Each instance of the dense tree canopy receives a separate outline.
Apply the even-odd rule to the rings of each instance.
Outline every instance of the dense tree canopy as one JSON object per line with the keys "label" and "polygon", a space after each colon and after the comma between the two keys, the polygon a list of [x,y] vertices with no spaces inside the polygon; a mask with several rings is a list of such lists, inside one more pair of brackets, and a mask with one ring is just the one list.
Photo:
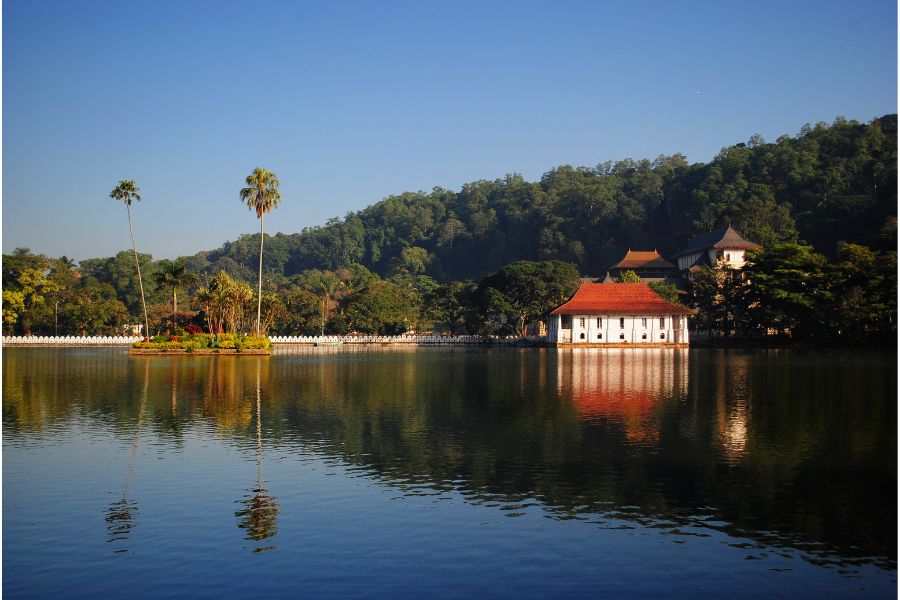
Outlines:
{"label": "dense tree canopy", "polygon": [[577,290],[580,280],[577,268],[571,264],[558,261],[533,262],[527,261],[517,261],[484,278],[479,286],[478,299],[482,313],[488,317],[479,329],[481,333],[495,334],[500,333],[525,335],[527,324],[543,318],[552,310],[567,300]]}
{"label": "dense tree canopy", "polygon": [[[729,222],[750,239],[766,245],[776,242],[802,242],[833,259],[840,241],[888,249],[896,244],[897,176],[897,115],[889,115],[864,124],[839,118],[830,125],[805,126],[797,137],[783,136],[769,144],[756,135],[747,142],[726,147],[709,163],[689,164],[683,155],[661,156],[653,160],[625,160],[603,163],[592,168],[561,166],[545,173],[540,181],[530,182],[515,173],[496,180],[465,183],[457,193],[443,188],[393,195],[365,209],[291,235],[279,234],[267,237],[263,271],[287,277],[311,268],[332,271],[356,263],[384,277],[400,268],[419,269],[439,281],[476,280],[517,260],[559,260],[574,263],[583,274],[599,276],[629,248],[657,247],[665,257],[680,249],[695,235]],[[188,261],[191,271],[212,274],[222,270],[248,281],[256,278],[259,238],[248,234],[217,249],[200,253]]]}

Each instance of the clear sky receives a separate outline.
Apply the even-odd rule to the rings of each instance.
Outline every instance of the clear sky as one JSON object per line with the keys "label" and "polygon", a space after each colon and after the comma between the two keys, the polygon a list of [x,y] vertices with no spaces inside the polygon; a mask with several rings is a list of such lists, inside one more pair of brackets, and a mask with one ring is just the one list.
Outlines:
{"label": "clear sky", "polygon": [[389,194],[443,187],[458,190],[463,183],[518,172],[531,181],[557,165],[593,166],[604,161],[684,152],[691,161],[709,161],[721,148],[759,133],[771,141],[784,132],[795,136],[803,125],[842,116],[863,121],[897,111],[897,4],[892,0],[816,1],[628,2],[448,2],[104,1],[3,1],[3,113],[2,246],[79,259],[111,255],[130,246],[125,209],[107,196],[119,179],[136,179],[145,199],[132,208],[139,250],[160,259],[195,253],[259,230],[258,220],[239,201],[238,190],[256,165],[279,175],[284,204],[266,219],[266,231],[292,233],[375,203]]}

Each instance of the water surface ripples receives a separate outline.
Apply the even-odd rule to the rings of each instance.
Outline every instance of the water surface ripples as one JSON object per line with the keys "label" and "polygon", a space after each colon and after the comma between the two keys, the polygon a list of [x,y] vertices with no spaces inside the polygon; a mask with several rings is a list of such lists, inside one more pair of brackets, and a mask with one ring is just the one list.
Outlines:
{"label": "water surface ripples", "polygon": [[136,597],[251,595],[488,597],[618,595],[882,595],[896,586],[896,374],[895,355],[769,351],[586,350],[569,352],[505,349],[293,349],[268,357],[131,357],[117,349],[10,348],[3,351],[4,573],[10,597],[125,595]]}

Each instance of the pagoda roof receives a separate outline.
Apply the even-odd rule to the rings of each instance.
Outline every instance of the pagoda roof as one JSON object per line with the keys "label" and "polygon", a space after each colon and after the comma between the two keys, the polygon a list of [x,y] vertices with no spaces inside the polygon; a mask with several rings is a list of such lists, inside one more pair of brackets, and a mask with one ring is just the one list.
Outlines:
{"label": "pagoda roof", "polygon": [[746,240],[735,230],[730,225],[714,230],[714,231],[702,234],[696,237],[683,249],[674,255],[675,258],[713,248],[722,249],[742,249],[761,248],[762,246],[754,242]]}
{"label": "pagoda roof", "polygon": [[670,303],[657,294],[646,284],[641,283],[631,284],[609,283],[583,283],[570,300],[551,312],[552,315],[655,315],[659,316],[676,315],[690,315],[694,313],[690,310]]}
{"label": "pagoda roof", "polygon": [[656,250],[650,251],[637,251],[629,249],[624,257],[617,263],[609,268],[612,269],[627,269],[646,268],[669,269],[676,269],[675,265],[665,260]]}

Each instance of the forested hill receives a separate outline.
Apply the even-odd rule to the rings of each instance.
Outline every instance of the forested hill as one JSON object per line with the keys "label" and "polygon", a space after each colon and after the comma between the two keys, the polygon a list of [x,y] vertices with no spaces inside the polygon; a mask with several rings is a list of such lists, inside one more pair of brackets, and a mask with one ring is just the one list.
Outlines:
{"label": "forested hill", "polygon": [[[658,248],[664,256],[678,250],[693,236],[730,221],[746,238],[765,244],[774,241],[804,241],[830,257],[839,241],[859,242],[875,248],[896,247],[897,178],[897,115],[888,115],[865,124],[839,118],[832,124],[806,125],[796,137],[784,135],[771,144],[756,135],[747,142],[726,147],[709,163],[688,164],[683,155],[661,156],[654,160],[607,162],[595,168],[560,166],[544,174],[540,181],[530,183],[515,173],[498,180],[467,183],[458,192],[442,189],[391,196],[363,210],[296,234],[267,236],[263,269],[270,275],[290,276],[311,268],[333,270],[356,262],[384,276],[402,263],[424,263],[429,274],[440,281],[478,279],[512,261],[557,259],[577,264],[583,274],[600,275],[629,249]],[[189,258],[189,269],[209,274],[222,270],[249,280],[255,279],[259,247],[257,233]]]}

